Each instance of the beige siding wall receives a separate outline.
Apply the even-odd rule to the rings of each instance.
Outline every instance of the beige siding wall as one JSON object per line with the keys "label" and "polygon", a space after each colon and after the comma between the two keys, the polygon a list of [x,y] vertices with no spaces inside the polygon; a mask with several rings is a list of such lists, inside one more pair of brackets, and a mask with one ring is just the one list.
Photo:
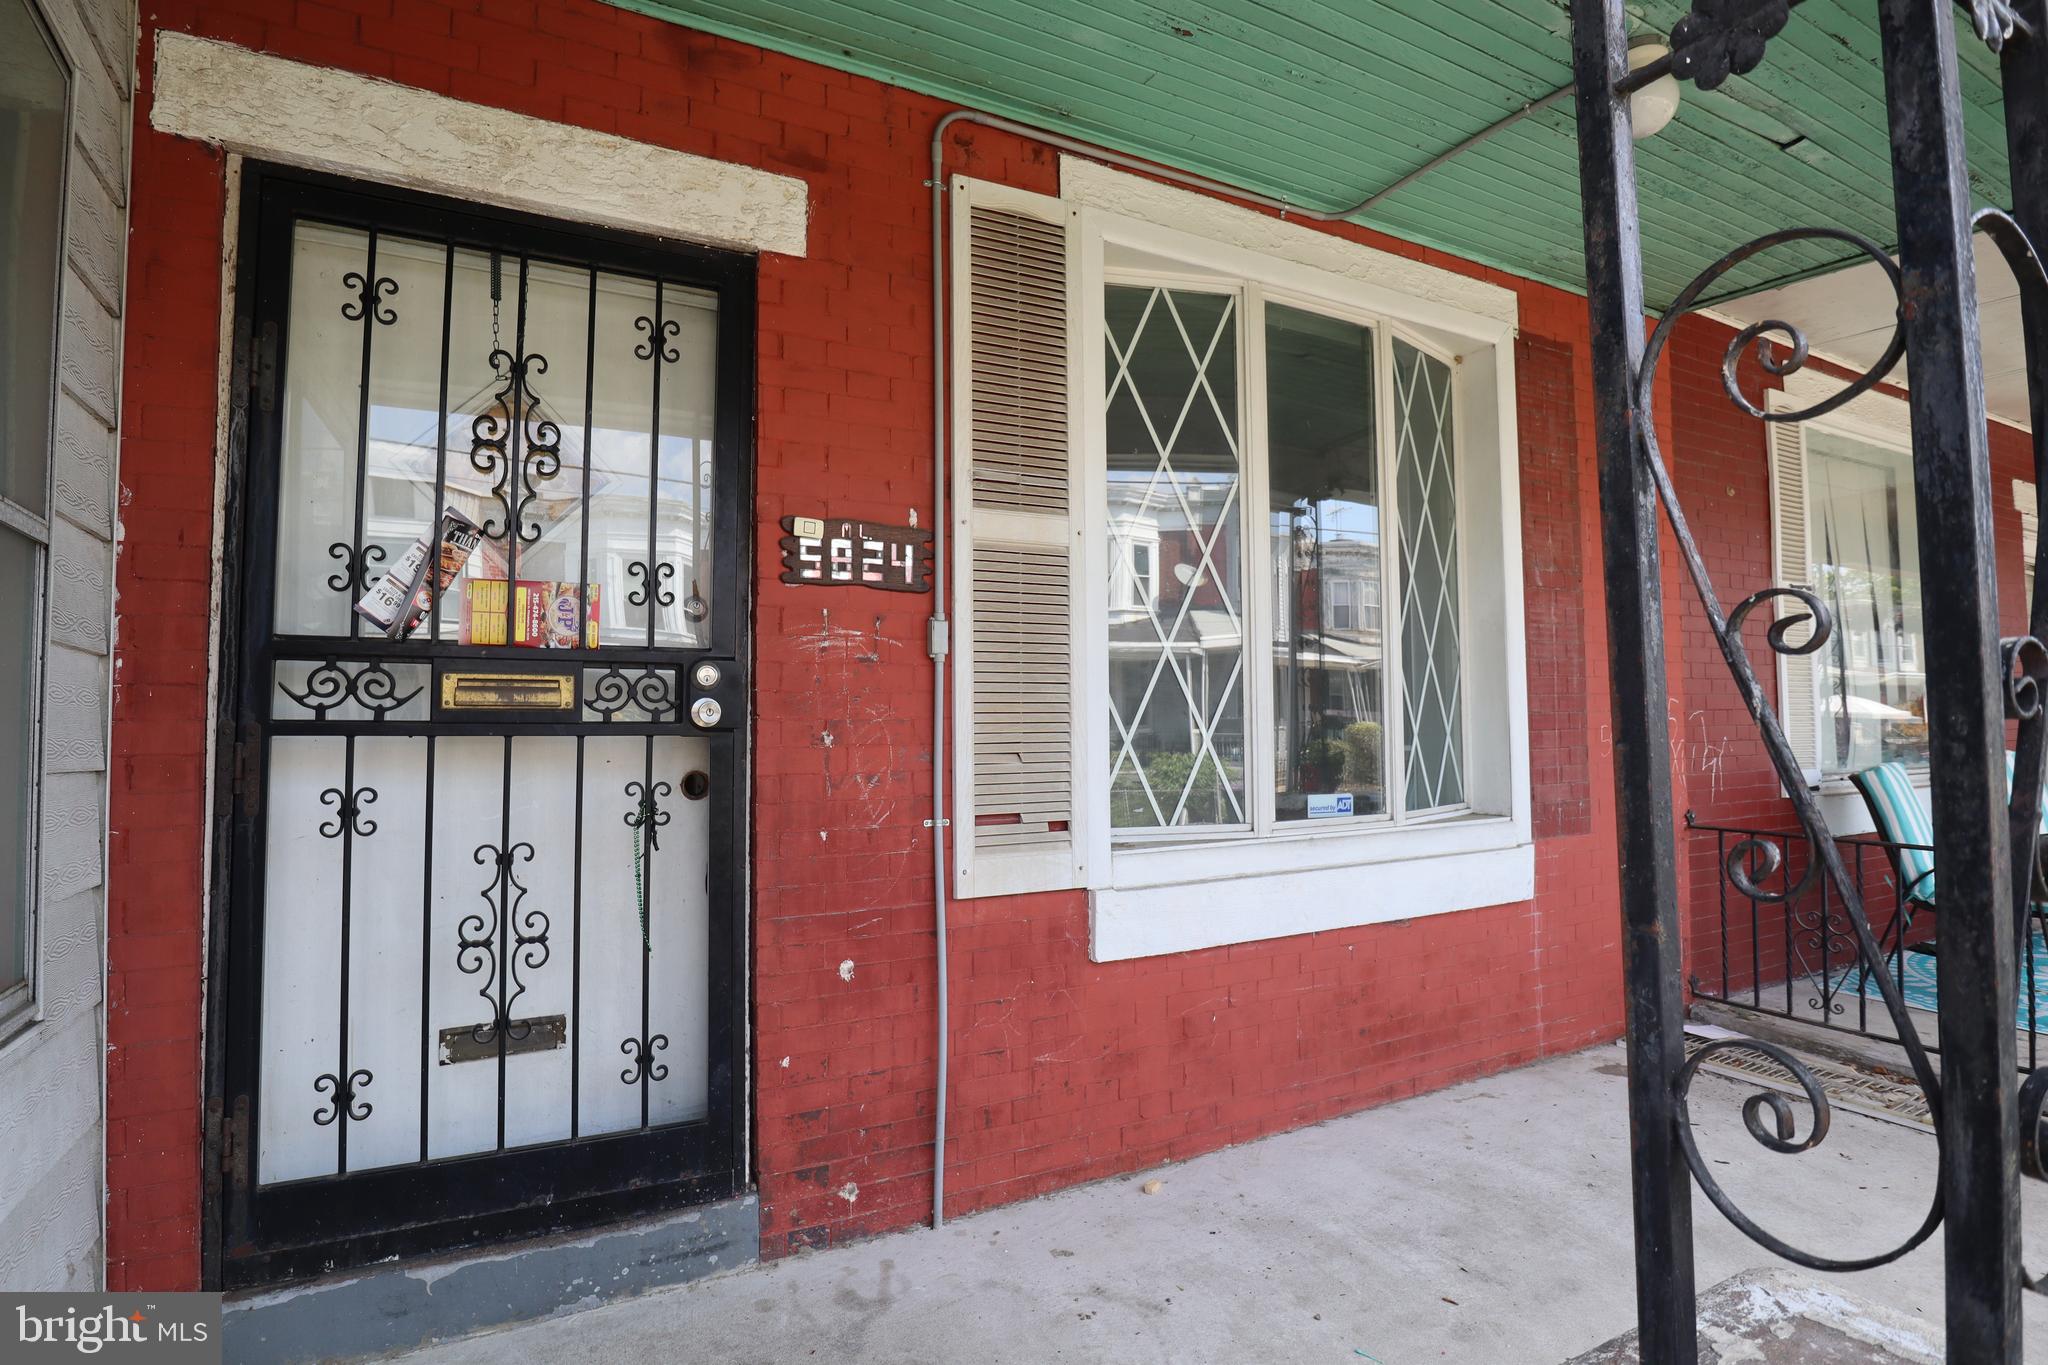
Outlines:
{"label": "beige siding wall", "polygon": [[39,1021],[0,1045],[0,1284],[9,1290],[97,1288],[104,1280],[103,1228],[105,1105],[103,1097],[105,771],[111,617],[110,589],[115,531],[114,487],[134,18],[130,0],[32,0],[63,49],[73,73],[72,143],[66,174],[67,262],[63,273],[52,482],[40,816]]}

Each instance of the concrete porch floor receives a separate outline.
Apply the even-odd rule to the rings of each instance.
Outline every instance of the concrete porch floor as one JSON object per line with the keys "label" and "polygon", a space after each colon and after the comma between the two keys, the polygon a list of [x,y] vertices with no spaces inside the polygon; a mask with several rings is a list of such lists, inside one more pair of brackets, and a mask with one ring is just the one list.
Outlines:
{"label": "concrete porch floor", "polygon": [[[1604,1046],[1233,1149],[923,1229],[737,1271],[681,1287],[438,1345],[397,1357],[420,1365],[615,1362],[1096,1362],[1295,1361],[1554,1365],[1619,1335],[1634,1324],[1625,1078],[1619,1046]],[[1742,1131],[1739,1108],[1750,1087],[1703,1073],[1690,1102],[1702,1150],[1739,1203],[1772,1230],[1824,1255],[1866,1254],[1898,1242],[1923,1217],[1934,1177],[1935,1143],[1928,1134],[1837,1109],[1827,1141],[1801,1156],[1771,1155]],[[1940,1234],[1899,1263],[1856,1275],[1814,1277],[1941,1334]],[[1698,1285],[1703,1289],[1745,1269],[1782,1264],[1735,1229],[1695,1190]],[[2048,1187],[2025,1181],[2030,1266],[2048,1266]],[[2048,1301],[2027,1296],[2028,1361],[2048,1363]]]}

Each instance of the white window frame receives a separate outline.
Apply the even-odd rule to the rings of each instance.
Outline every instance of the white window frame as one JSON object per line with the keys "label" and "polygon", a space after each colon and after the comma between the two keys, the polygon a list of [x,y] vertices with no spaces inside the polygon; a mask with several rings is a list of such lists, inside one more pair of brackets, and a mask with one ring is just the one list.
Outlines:
{"label": "white window frame", "polygon": [[43,1018],[41,830],[44,777],[44,712],[46,701],[51,541],[58,492],[54,457],[61,348],[65,323],[66,263],[69,256],[69,179],[78,106],[78,72],[69,52],[38,0],[24,0],[25,7],[64,74],[65,87],[63,168],[56,190],[58,208],[56,280],[48,354],[51,375],[49,425],[50,440],[43,451],[45,512],[41,516],[0,495],[0,523],[27,539],[35,550],[29,628],[32,633],[24,694],[29,704],[25,759],[29,780],[24,802],[26,833],[23,875],[23,982],[0,990],[0,1044],[8,1041]]}
{"label": "white window frame", "polygon": [[[1358,622],[1364,606],[1361,580],[1344,577],[1331,579],[1321,586],[1330,594],[1327,603],[1318,603],[1323,609],[1324,620],[1319,623],[1319,629],[1328,631],[1361,629]],[[1345,619],[1339,620],[1340,611]]]}
{"label": "white window frame", "polygon": [[[1807,432],[1820,431],[1904,454],[1910,471],[1912,455],[1910,409],[1904,398],[1872,390],[1828,414],[1797,424],[1801,465],[1808,460]],[[1835,829],[1869,828],[1862,800],[1848,774],[1827,774],[1821,770],[1820,718],[1824,696],[1823,679],[1826,663],[1816,655],[1803,667],[1815,719],[1811,751],[1797,755],[1809,786],[1823,797],[1823,811]],[[1767,395],[1767,407],[1774,412],[1806,410],[1840,391],[1845,381],[1804,369],[1787,377],[1783,387]],[[1815,528],[1810,466],[1805,487],[1806,561],[1793,581],[1812,582]],[[1795,683],[1795,660],[1779,655],[1779,696],[1784,697]],[[1926,763],[1907,765],[1913,782],[1924,789],[1928,781]],[[1778,536],[1778,503],[1774,496],[1771,503],[1772,537]],[[1911,530],[1917,540],[1917,518]]]}
{"label": "white window frame", "polygon": [[[1070,159],[1063,166],[1064,195],[1081,201],[1070,355],[1077,359],[1081,446],[1072,465],[1083,525],[1075,594],[1086,621],[1080,652],[1085,685],[1078,717],[1085,756],[1077,789],[1091,897],[1091,953],[1098,960],[1114,960],[1528,900],[1534,888],[1513,346],[1517,315],[1513,292],[1189,193],[1170,190]],[[1242,300],[1240,379],[1246,457],[1239,471],[1245,487],[1264,489],[1264,374],[1264,305],[1274,301],[1375,328],[1375,346],[1390,358],[1394,335],[1452,364],[1459,381],[1454,437],[1458,443],[1461,621],[1466,656],[1462,700],[1469,803],[1398,823],[1392,814],[1277,824],[1271,795],[1253,778],[1249,826],[1149,832],[1111,830],[1107,629],[1108,565],[1103,290],[1110,282],[1186,283],[1212,291],[1233,280]],[[1271,771],[1271,670],[1247,660],[1247,773]],[[1269,583],[1271,546],[1261,527],[1243,536],[1245,585]],[[1247,648],[1270,628],[1268,591],[1242,592]],[[1393,462],[1391,382],[1376,388],[1384,481]],[[1398,688],[1389,687],[1386,725],[1397,741],[1406,722]],[[1399,566],[1382,556],[1382,594],[1399,604]],[[1386,677],[1399,678],[1398,631],[1389,631]],[[1499,654],[1497,666],[1474,668],[1471,655],[1484,641]],[[1111,252],[1131,262],[1157,260],[1159,268],[1106,268]],[[1505,748],[1506,764],[1472,761]],[[1482,573],[1501,590],[1475,594]],[[1355,873],[1373,867],[1368,895]],[[1390,799],[1406,788],[1389,776]]]}
{"label": "white window frame", "polygon": [[2012,479],[2013,502],[2021,522],[2023,604],[2030,617],[2033,600],[2035,560],[2038,546],[2037,502],[2036,485],[2031,480]]}

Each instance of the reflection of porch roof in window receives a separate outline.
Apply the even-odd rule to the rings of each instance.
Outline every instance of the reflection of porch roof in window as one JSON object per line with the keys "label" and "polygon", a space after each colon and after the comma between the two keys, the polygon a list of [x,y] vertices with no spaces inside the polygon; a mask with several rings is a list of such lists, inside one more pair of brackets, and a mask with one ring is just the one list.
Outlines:
{"label": "reflection of porch roof in window", "polygon": [[[1033,6],[960,5],[954,0],[624,0],[632,8],[904,86],[1324,210],[1358,202],[1528,102],[1570,82],[1568,13],[1557,0],[1440,0],[1433,4],[1283,6],[1226,0],[1177,15],[1141,0],[1045,0]],[[1672,126],[1637,145],[1647,297],[1653,308],[1672,298],[1691,276],[1742,240],[1792,225],[1823,222],[1891,242],[1893,221],[1876,8],[1859,0],[1807,0],[1751,73],[1708,93],[1688,86]],[[1583,256],[1572,102],[1568,97],[1457,157],[1380,204],[1368,221],[1396,235],[1569,288],[1582,288]],[[1980,202],[2011,202],[1996,57],[1966,35],[1958,43],[1975,194]],[[1742,289],[1832,265],[1842,254],[1818,243],[1767,253],[1731,278]],[[1685,0],[1649,0],[1629,7],[1639,33],[1664,35],[1689,8]]]}
{"label": "reflection of porch roof in window", "polygon": [[1171,632],[1175,647],[1210,652],[1238,647],[1242,638],[1238,623],[1222,609],[1192,608],[1174,631],[1177,608],[1159,604],[1161,619],[1156,629],[1143,613],[1118,613],[1113,616],[1108,630],[1112,652],[1142,646],[1157,650],[1162,633]]}
{"label": "reflection of porch roof in window", "polygon": [[[1377,665],[1382,659],[1379,631],[1356,631],[1339,634],[1309,633],[1301,637],[1295,651],[1298,659],[1344,669]],[[1172,640],[1177,651],[1215,653],[1238,649],[1242,633],[1229,614],[1219,609],[1198,608],[1190,611]],[[1119,655],[1141,654],[1156,655],[1161,632],[1173,629],[1172,612],[1166,612],[1157,631],[1141,612],[1113,612],[1108,631],[1111,654]]]}

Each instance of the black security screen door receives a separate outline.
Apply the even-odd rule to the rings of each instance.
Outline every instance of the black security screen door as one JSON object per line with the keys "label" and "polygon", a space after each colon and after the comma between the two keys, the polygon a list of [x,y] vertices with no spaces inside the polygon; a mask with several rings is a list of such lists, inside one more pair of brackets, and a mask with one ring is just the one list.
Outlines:
{"label": "black security screen door", "polygon": [[741,1182],[746,508],[753,321],[753,262],[270,172],[246,180],[236,377],[243,399],[236,626],[222,723],[233,728],[216,1082],[221,1183],[218,1278],[231,1286],[720,1196]]}

